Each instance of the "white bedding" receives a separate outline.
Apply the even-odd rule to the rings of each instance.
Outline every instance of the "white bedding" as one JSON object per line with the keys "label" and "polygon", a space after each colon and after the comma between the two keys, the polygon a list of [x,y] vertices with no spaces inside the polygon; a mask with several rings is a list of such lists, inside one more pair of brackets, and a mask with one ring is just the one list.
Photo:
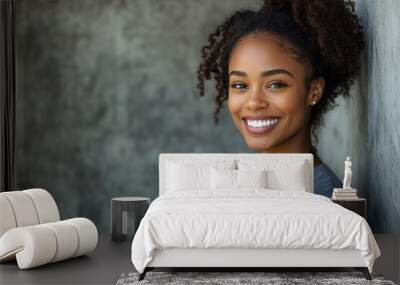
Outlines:
{"label": "white bedding", "polygon": [[136,269],[141,273],[152,259],[154,249],[160,249],[172,247],[185,248],[189,247],[204,248],[278,248],[358,249],[370,272],[372,272],[374,261],[381,254],[368,224],[364,218],[334,203],[326,197],[308,192],[253,189],[212,193],[193,191],[167,192],[153,201],[141,222],[133,240],[131,253],[132,261]]}

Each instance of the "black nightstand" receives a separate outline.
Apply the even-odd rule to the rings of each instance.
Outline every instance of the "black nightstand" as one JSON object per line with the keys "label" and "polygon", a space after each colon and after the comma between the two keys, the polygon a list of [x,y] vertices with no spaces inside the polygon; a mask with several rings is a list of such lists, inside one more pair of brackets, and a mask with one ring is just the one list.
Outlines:
{"label": "black nightstand", "polygon": [[366,212],[367,214],[366,205],[366,199],[362,198],[359,198],[355,199],[339,199],[341,200],[332,199],[333,202],[338,204],[358,214],[364,218],[366,219]]}
{"label": "black nightstand", "polygon": [[113,241],[123,241],[127,239],[128,234],[128,212],[134,213],[134,227],[135,225],[133,236],[138,228],[138,227],[150,204],[150,198],[144,197],[117,197],[111,199],[111,236]]}

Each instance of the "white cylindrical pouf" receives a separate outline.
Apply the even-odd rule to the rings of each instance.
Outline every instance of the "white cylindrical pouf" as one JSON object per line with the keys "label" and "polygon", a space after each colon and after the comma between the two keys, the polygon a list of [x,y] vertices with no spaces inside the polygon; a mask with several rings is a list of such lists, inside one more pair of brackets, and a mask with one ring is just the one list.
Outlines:
{"label": "white cylindrical pouf", "polygon": [[26,269],[42,265],[51,262],[56,253],[57,245],[56,237],[53,231],[46,227],[42,227],[40,224],[35,226],[19,227],[11,229],[4,234],[0,240],[0,254],[16,254],[17,263],[20,269]]}
{"label": "white cylindrical pouf", "polygon": [[0,261],[5,261],[13,259],[16,257],[18,265],[20,269],[26,269],[46,264],[47,263],[55,262],[85,254],[95,249],[98,239],[98,235],[96,227],[90,220],[83,218],[76,218],[67,220],[25,227],[18,227],[8,230],[0,239]]}
{"label": "white cylindrical pouf", "polygon": [[43,189],[37,188],[32,189],[28,189],[21,192],[28,194],[32,200],[36,209],[39,221],[39,224],[54,222],[60,220],[59,212],[56,204],[53,198],[49,192]]}
{"label": "white cylindrical pouf", "polygon": [[5,192],[1,193],[2,196],[8,199],[13,210],[15,217],[17,227],[21,227],[35,225],[39,223],[37,212],[32,200],[29,195],[21,191],[11,191],[9,192]]}
{"label": "white cylindrical pouf", "polygon": [[13,210],[7,198],[2,196],[0,192],[0,237],[8,230],[17,227],[16,222]]}
{"label": "white cylindrical pouf", "polygon": [[75,257],[85,254],[95,249],[97,245],[98,239],[98,234],[97,229],[93,222],[85,218],[75,218],[63,221],[70,223],[76,230],[78,234],[79,241],[78,248],[74,256]]}
{"label": "white cylindrical pouf", "polygon": [[64,221],[59,221],[57,222],[49,223],[41,225],[41,226],[50,228],[54,233],[56,235],[57,245],[56,255],[54,257],[50,262],[56,262],[62,260],[67,259],[73,256],[77,250],[79,241],[78,234],[71,224]]}

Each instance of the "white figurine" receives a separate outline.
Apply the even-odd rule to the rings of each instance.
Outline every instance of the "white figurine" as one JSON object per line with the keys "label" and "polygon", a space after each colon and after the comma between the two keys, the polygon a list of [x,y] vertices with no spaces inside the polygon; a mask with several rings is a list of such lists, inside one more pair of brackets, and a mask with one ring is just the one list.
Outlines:
{"label": "white figurine", "polygon": [[344,177],[343,182],[343,189],[352,189],[351,184],[352,171],[351,167],[352,163],[350,160],[350,157],[347,157],[345,163]]}

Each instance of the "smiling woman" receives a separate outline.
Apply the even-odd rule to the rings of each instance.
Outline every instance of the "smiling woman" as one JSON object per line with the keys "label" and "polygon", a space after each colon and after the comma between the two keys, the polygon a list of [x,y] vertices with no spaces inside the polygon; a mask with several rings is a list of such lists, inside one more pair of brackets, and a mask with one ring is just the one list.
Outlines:
{"label": "smiling woman", "polygon": [[314,193],[330,196],[334,187],[340,187],[341,182],[328,166],[322,162],[317,153],[315,146],[318,142],[317,132],[322,122],[323,114],[335,106],[335,99],[340,95],[347,97],[354,78],[359,73],[360,65],[359,56],[365,46],[362,30],[359,19],[354,11],[354,3],[350,0],[327,1],[323,0],[265,0],[263,5],[258,11],[242,10],[236,12],[225,20],[209,37],[209,43],[202,48],[202,61],[198,70],[200,96],[204,96],[204,81],[213,78],[216,82],[217,95],[215,99],[216,107],[214,114],[215,124],[218,124],[218,113],[223,107],[224,101],[228,100],[229,111],[236,126],[251,149],[263,153],[314,153]]}

